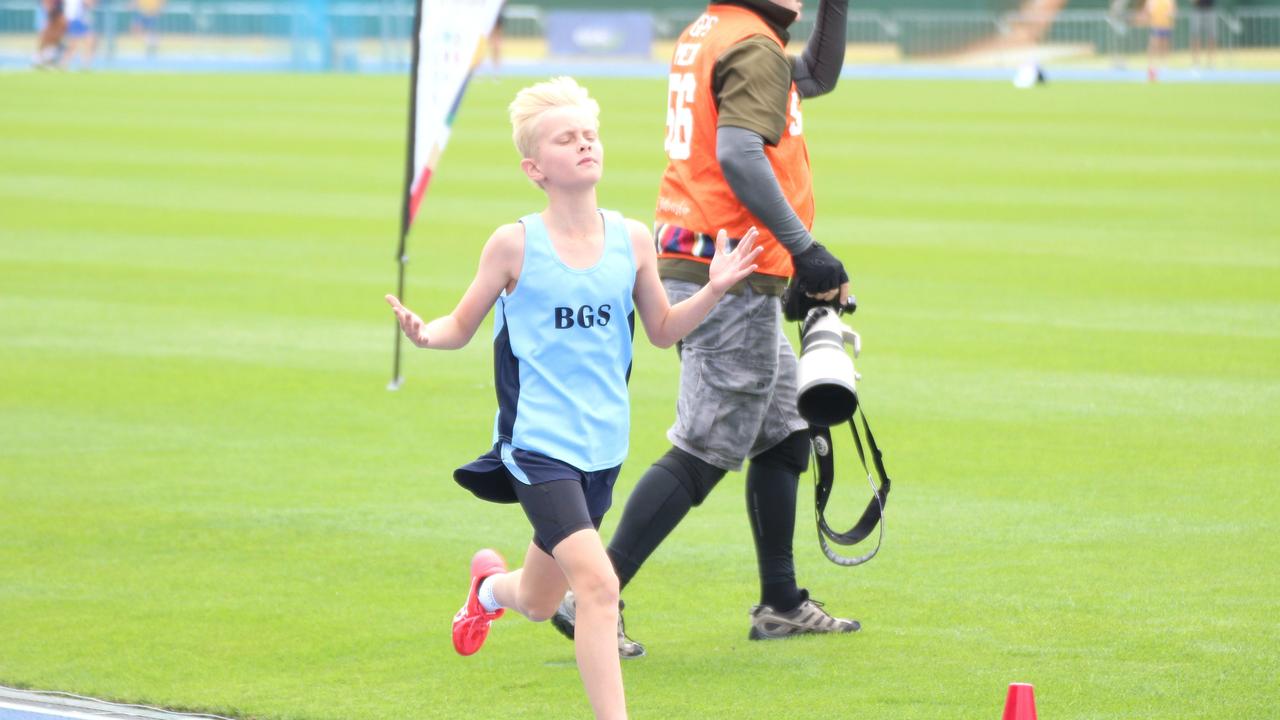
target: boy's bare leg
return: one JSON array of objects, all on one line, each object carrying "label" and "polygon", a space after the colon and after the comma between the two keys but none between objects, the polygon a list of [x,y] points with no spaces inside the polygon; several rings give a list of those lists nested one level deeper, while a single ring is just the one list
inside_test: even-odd
[{"label": "boy's bare leg", "polygon": [[555,560],[530,542],[523,567],[495,578],[493,588],[494,598],[504,607],[510,608],[534,622],[545,621],[553,615],[569,584],[563,572]]},{"label": "boy's bare leg", "polygon": [[605,720],[618,720],[626,717],[625,701],[617,643],[618,607],[619,595],[618,580],[596,530],[581,530],[569,536],[554,548],[554,559],[531,543],[522,568],[496,577],[493,586],[494,599],[503,606],[514,610],[534,621],[544,621],[553,615],[567,589],[572,589],[577,599],[577,620],[575,636],[575,651],[581,678],[596,717]]},{"label": "boy's bare leg", "polygon": [[574,641],[579,672],[596,717],[602,720],[620,720],[626,718],[625,700],[617,642],[619,590],[618,580],[597,531],[588,529],[576,532],[554,547],[554,555],[576,597],[577,611]]}]

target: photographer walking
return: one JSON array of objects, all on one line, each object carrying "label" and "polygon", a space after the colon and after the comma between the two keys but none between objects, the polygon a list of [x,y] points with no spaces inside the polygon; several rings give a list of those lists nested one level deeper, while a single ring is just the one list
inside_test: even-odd
[{"label": "photographer walking", "polygon": [[[662,283],[672,303],[691,296],[706,284],[718,227],[740,239],[752,225],[761,228],[759,270],[728,293],[680,346],[681,371],[676,420],[667,435],[673,446],[642,476],[628,501],[607,551],[624,588],[649,556],[693,507],[699,506],[724,475],[749,461],[746,476],[747,509],[758,561],[761,602],[751,610],[750,639],[768,639],[808,633],[851,632],[860,628],[856,621],[831,617],[796,582],[792,548],[799,475],[808,467],[808,425],[797,412],[797,356],[782,331],[783,296],[791,277],[787,316],[794,318],[814,303],[846,301],[849,280],[840,262],[810,236],[814,210],[810,167],[799,100],[832,91],[844,58],[847,0],[821,0],[813,35],[802,56],[790,57],[784,51],[789,27],[801,12],[801,0],[722,0],[712,4],[678,39],[671,64],[665,148],[669,158],[657,204],[655,232]],[[574,597],[567,595],[554,621],[565,635],[573,636]],[[644,654],[643,647],[627,638],[619,622],[619,653],[627,658]]]}]

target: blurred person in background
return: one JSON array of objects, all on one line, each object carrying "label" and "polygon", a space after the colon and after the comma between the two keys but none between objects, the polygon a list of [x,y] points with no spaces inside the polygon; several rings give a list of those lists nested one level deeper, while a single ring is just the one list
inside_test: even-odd
[{"label": "blurred person in background", "polygon": [[159,29],[159,20],[164,8],[165,0],[135,0],[134,31],[143,34],[147,58],[154,58],[158,52]]},{"label": "blurred person in background", "polygon": [[[1131,0],[1110,0],[1108,8],[1108,22],[1116,32],[1122,35],[1127,34],[1132,18],[1130,10]],[[1124,54],[1113,53],[1113,64],[1116,69],[1122,69],[1125,65]]]},{"label": "blurred person in background", "polygon": [[92,63],[96,44],[96,35],[93,28],[93,12],[96,0],[64,0],[64,6],[67,23],[67,48],[60,61],[64,68],[69,68],[73,60],[79,55],[82,69],[89,69]]},{"label": "blurred person in background", "polygon": [[[800,101],[830,92],[836,85],[846,50],[847,0],[820,0],[813,32],[801,56],[787,55],[788,29],[801,12],[802,0],[717,0],[680,35],[672,57],[666,101],[668,165],[660,185],[654,233],[663,285],[671,303],[690,297],[706,285],[718,227],[727,229],[730,238],[741,238],[752,225],[761,229],[759,270],[725,296],[680,346],[680,375],[675,422],[666,435],[673,446],[643,474],[629,498],[607,550],[623,588],[692,508],[699,506],[727,473],[746,466],[746,509],[755,549],[760,586],[759,603],[750,610],[748,638],[756,641],[819,633],[848,633],[860,629],[858,621],[833,617],[797,583],[793,549],[799,475],[807,469],[810,452],[809,427],[797,410],[797,357],[783,330],[783,318],[800,319],[811,305],[845,303],[850,288],[843,264],[809,234],[814,214],[811,172]],[[574,632],[575,598],[567,594],[552,623],[568,637]],[[641,657],[645,648],[626,636],[620,615],[618,642],[621,657]],[[681,612],[711,612],[709,608],[688,607]]]},{"label": "blurred person in background", "polygon": [[1156,82],[1160,71],[1164,69],[1170,49],[1176,13],[1176,0],[1146,0],[1143,10],[1143,15],[1149,28],[1148,55],[1148,82]]},{"label": "blurred person in background", "polygon": [[38,35],[35,67],[42,69],[56,67],[62,48],[62,42],[67,29],[67,20],[63,0],[42,0],[41,5],[44,17],[44,23]]},{"label": "blurred person in background", "polygon": [[1216,21],[1215,0],[1193,0],[1193,12],[1190,18],[1190,43],[1193,65],[1197,67],[1201,66],[1201,51],[1204,47],[1204,67],[1212,67],[1216,48]]}]

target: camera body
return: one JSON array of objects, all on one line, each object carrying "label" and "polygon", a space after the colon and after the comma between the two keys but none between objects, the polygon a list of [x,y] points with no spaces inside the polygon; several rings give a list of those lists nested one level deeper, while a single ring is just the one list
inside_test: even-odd
[{"label": "camera body", "polygon": [[801,350],[798,369],[798,391],[797,404],[800,415],[812,425],[826,427],[849,421],[858,407],[856,382],[860,377],[855,370],[853,359],[845,349],[846,343],[853,346],[853,358],[860,353],[860,336],[840,319],[840,310],[829,306],[820,306],[810,309],[801,328]]}]

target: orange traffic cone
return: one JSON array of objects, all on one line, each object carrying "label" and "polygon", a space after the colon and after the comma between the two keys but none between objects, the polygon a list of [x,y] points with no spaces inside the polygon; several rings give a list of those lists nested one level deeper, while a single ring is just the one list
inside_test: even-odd
[{"label": "orange traffic cone", "polygon": [[1025,683],[1011,683],[1008,689],[1005,707],[1002,720],[1037,720],[1033,685]]}]

